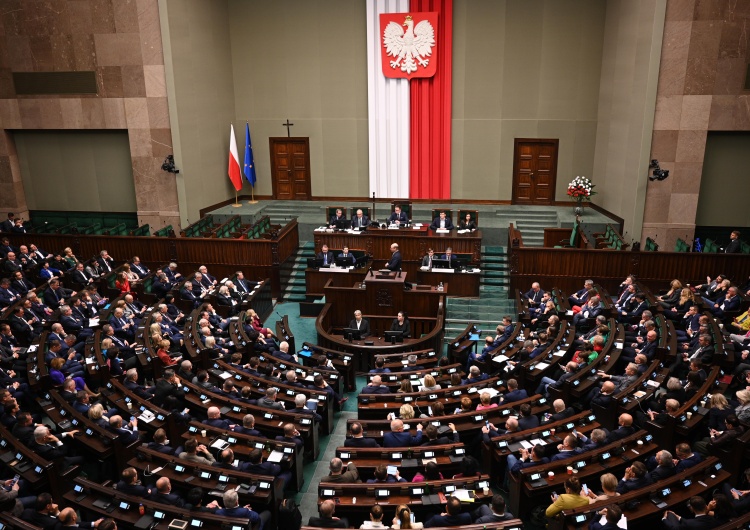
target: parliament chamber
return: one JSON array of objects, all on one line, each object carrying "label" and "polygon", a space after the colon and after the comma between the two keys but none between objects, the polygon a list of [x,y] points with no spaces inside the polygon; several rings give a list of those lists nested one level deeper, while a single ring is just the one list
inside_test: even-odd
[{"label": "parliament chamber", "polygon": [[748,78],[750,1],[684,0],[274,0],[5,0],[0,11],[0,530],[198,530],[442,529],[495,530],[750,529],[750,232],[746,198],[750,190],[750,115]]}]

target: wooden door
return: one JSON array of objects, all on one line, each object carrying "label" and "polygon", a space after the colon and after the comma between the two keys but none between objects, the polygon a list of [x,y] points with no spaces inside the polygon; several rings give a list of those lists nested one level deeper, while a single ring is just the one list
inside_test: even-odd
[{"label": "wooden door", "polygon": [[311,198],[310,158],[309,153],[309,138],[294,138],[277,137],[269,138],[272,174],[272,189],[274,198],[280,200],[307,200]]},{"label": "wooden door", "polygon": [[558,148],[559,139],[522,139],[516,138],[514,144],[513,185],[513,193],[512,200],[513,204],[528,204],[551,205],[555,200],[555,191]]}]

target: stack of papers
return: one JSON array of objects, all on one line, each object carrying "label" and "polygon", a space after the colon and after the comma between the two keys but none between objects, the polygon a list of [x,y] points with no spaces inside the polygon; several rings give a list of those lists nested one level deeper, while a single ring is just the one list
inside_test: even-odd
[{"label": "stack of papers", "polygon": [[464,489],[456,489],[452,494],[462,502],[474,502],[475,500],[473,495],[473,491],[468,490]]},{"label": "stack of papers", "polygon": [[546,369],[549,365],[549,363],[541,362],[540,362],[536,364],[535,369],[539,370],[543,370]]},{"label": "stack of papers", "polygon": [[283,454],[281,451],[273,450],[269,455],[267,459],[267,461],[276,463],[281,462],[282,458],[283,458]]},{"label": "stack of papers", "polygon": [[502,354],[501,354],[492,358],[493,361],[496,362],[503,362],[508,360],[509,358],[506,356]]}]

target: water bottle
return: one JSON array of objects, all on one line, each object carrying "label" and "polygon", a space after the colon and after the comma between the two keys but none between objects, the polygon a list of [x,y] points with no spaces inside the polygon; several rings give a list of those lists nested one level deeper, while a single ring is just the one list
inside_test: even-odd
[{"label": "water bottle", "polygon": [[145,508],[143,504],[140,504],[139,507],[139,513],[142,517],[145,513]]},{"label": "water bottle", "polygon": [[440,282],[438,286],[438,291],[442,291],[441,292],[444,290],[443,283],[444,282]]}]

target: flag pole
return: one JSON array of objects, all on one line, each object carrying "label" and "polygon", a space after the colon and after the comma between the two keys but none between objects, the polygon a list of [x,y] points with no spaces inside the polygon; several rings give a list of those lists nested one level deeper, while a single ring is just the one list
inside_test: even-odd
[{"label": "flag pole", "polygon": [[242,204],[238,202],[238,193],[236,189],[235,192],[235,203],[231,206],[236,208],[242,206]]},{"label": "flag pole", "polygon": [[251,200],[247,202],[249,203],[247,204],[257,204],[258,202],[258,201],[254,199],[254,186],[251,186]]}]

